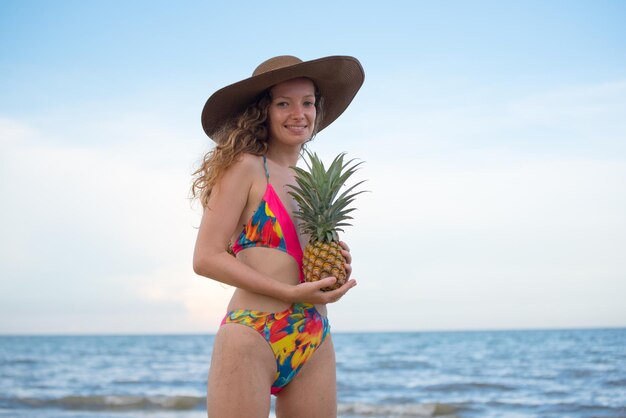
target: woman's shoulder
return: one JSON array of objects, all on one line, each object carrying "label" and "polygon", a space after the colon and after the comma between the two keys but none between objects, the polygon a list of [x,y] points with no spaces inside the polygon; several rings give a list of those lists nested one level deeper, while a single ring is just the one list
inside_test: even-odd
[{"label": "woman's shoulder", "polygon": [[225,175],[229,177],[233,177],[242,180],[246,179],[250,181],[259,176],[264,174],[264,172],[262,156],[259,156],[247,153],[243,153],[227,168]]},{"label": "woman's shoulder", "polygon": [[234,163],[248,170],[256,168],[263,168],[263,160],[262,156],[248,153],[242,153],[239,157]]},{"label": "woman's shoulder", "polygon": [[252,154],[248,153],[242,153],[232,165],[231,168],[237,171],[240,171],[244,173],[253,175],[256,173],[260,172],[262,173],[264,169],[262,156]]}]

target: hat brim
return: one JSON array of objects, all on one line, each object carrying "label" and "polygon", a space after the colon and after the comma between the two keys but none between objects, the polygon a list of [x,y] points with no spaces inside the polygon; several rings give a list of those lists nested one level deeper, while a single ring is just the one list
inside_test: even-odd
[{"label": "hat brim", "polygon": [[210,96],[203,109],[201,117],[202,125],[205,132],[211,139],[226,121],[242,113],[262,92],[276,84],[293,78],[306,77],[313,81],[324,99],[324,114],[323,119],[320,123],[318,131],[324,129],[339,117],[353,100],[364,81],[364,72],[360,63],[356,58],[348,56],[331,56],[309,61],[266,72],[243,80],[220,89]]}]

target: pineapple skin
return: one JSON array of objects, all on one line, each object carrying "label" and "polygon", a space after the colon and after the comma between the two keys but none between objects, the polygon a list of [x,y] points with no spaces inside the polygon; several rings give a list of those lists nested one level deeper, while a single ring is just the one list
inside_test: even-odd
[{"label": "pineapple skin", "polygon": [[347,282],[347,273],[344,265],[346,261],[344,257],[341,253],[342,247],[336,242],[322,242],[318,241],[309,243],[305,248],[303,259],[303,271],[306,282],[314,282],[330,276],[336,277],[337,281],[331,286],[320,289],[323,291],[335,290]]}]

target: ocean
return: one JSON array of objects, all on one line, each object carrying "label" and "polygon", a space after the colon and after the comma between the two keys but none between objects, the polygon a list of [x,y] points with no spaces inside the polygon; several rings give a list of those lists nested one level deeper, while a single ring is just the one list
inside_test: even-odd
[{"label": "ocean", "polygon": [[[375,333],[333,333],[337,358],[339,410],[340,417],[574,417],[626,417],[626,329]],[[205,418],[205,389],[213,339],[210,335],[165,336],[0,336],[0,417],[25,417],[120,418],[141,417],[164,418]]]}]

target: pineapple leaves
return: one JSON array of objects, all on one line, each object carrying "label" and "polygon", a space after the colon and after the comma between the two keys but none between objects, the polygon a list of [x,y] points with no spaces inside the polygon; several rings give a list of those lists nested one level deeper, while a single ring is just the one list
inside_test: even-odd
[{"label": "pineapple leaves", "polygon": [[354,219],[349,214],[356,208],[347,208],[362,191],[354,191],[365,181],[360,181],[340,193],[341,189],[349,178],[357,171],[363,162],[354,163],[355,159],[344,161],[345,153],[341,153],[335,157],[327,170],[317,154],[305,150],[306,154],[304,161],[308,170],[297,167],[292,167],[295,173],[296,185],[289,185],[289,193],[299,205],[299,210],[293,215],[301,220],[301,227],[303,231],[309,233],[313,241],[329,242],[338,240],[337,230],[343,232],[340,227],[351,225],[343,221]]}]

